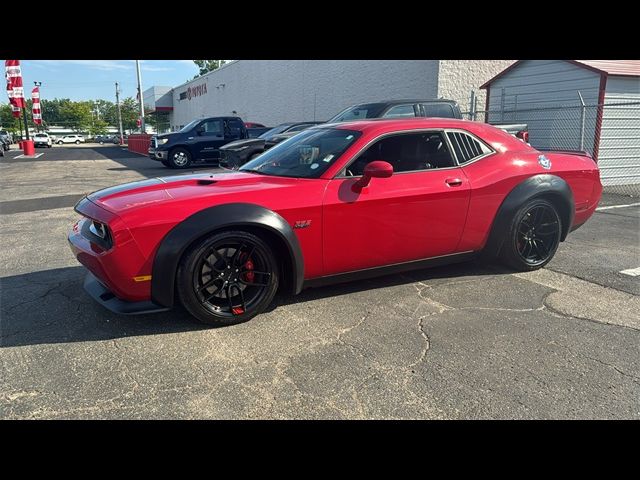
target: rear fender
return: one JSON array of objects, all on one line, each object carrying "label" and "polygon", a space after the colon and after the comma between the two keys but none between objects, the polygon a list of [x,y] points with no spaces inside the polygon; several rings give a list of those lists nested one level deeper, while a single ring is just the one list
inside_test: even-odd
[{"label": "rear fender", "polygon": [[565,240],[573,223],[575,212],[574,197],[571,189],[565,180],[557,176],[549,174],[541,174],[528,178],[516,186],[505,198],[499,208],[493,222],[491,230],[483,251],[483,255],[492,258],[498,255],[503,244],[511,221],[520,207],[526,202],[535,198],[545,198],[551,201],[558,208],[562,223],[561,241]]}]

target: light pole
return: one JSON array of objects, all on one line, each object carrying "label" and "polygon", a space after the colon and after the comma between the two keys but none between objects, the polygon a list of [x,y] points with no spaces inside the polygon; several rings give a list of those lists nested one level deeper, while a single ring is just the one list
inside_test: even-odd
[{"label": "light pole", "polygon": [[138,91],[139,101],[140,113],[141,129],[141,133],[146,133],[145,126],[144,109],[142,93],[141,85],[142,85],[141,79],[141,75],[140,64],[138,60],[136,60],[137,73]]},{"label": "light pole", "polygon": [[42,126],[42,127],[44,131],[44,122],[42,113],[43,109],[42,102],[42,96],[40,88],[42,84],[42,82],[36,81],[34,81],[34,86],[38,87],[39,91],[40,109],[40,116],[41,124],[37,125],[37,131],[40,131],[40,125]]},{"label": "light pole", "polygon": [[116,91],[116,101],[117,105],[118,121],[119,125],[120,145],[124,145],[123,137],[123,133],[122,122],[120,105],[119,98],[119,92],[120,94],[118,82],[115,83]]}]

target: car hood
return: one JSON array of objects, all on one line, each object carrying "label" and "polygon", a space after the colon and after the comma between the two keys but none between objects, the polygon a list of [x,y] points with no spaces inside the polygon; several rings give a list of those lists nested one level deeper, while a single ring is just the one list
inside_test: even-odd
[{"label": "car hood", "polygon": [[157,135],[154,136],[158,139],[168,139],[175,138],[178,134],[179,136],[179,132],[174,132],[173,133],[169,133]]},{"label": "car hood", "polygon": [[248,139],[243,139],[230,142],[219,148],[222,150],[237,150],[245,147],[252,146],[260,146],[265,144],[265,140],[260,138],[252,138]]},{"label": "car hood", "polygon": [[272,195],[273,191],[297,186],[306,180],[293,178],[269,176],[252,173],[235,172],[222,174],[204,174],[184,175],[156,178],[114,186],[86,195],[89,200],[110,212],[121,215],[151,207],[162,207],[162,212],[168,215],[172,212],[180,212],[181,216],[187,216],[193,211],[223,203],[239,202],[250,203],[260,203]]}]

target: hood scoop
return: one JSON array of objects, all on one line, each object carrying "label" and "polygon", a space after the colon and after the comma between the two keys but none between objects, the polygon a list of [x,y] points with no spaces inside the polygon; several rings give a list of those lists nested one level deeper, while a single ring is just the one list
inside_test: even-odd
[{"label": "hood scoop", "polygon": [[197,185],[204,186],[205,186],[217,183],[217,181],[216,180],[206,179],[200,179],[198,180],[197,181]]}]

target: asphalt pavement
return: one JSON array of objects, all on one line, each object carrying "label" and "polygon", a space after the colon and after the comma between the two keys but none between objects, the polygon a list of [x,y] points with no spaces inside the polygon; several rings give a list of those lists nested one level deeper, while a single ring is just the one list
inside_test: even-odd
[{"label": "asphalt pavement", "polygon": [[[621,207],[598,211],[588,223],[570,235],[548,267],[532,273],[515,273],[499,265],[463,264],[308,290],[295,297],[279,296],[267,312],[245,324],[209,329],[194,322],[181,308],[155,315],[128,317],[115,315],[96,304],[82,290],[83,269],[69,251],[65,235],[77,216],[71,207],[85,193],[118,183],[177,173],[149,159],[112,146],[84,145],[46,149],[38,159],[19,159],[14,151],[0,161],[0,419],[108,418],[241,418],[350,419],[393,418],[411,419],[640,418],[640,278],[620,272],[640,267],[640,211],[637,198],[614,195],[604,197],[602,205]],[[195,171],[217,170],[202,166]]]}]

